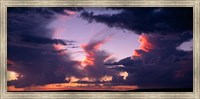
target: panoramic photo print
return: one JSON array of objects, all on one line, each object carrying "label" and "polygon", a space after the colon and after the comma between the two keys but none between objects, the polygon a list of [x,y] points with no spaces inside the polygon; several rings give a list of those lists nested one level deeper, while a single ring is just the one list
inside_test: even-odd
[{"label": "panoramic photo print", "polygon": [[7,10],[7,92],[47,92],[51,91],[56,92],[117,92],[127,91],[130,92],[193,92],[193,7],[8,7]]}]

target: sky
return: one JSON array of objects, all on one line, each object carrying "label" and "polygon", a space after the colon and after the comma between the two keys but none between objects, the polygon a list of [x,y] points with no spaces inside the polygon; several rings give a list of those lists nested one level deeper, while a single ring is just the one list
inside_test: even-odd
[{"label": "sky", "polygon": [[188,7],[117,7],[105,8],[91,7],[79,8],[69,7],[9,7],[8,12],[7,25],[8,43],[7,47],[8,51],[7,68],[7,87],[8,91],[47,91],[70,90],[86,90],[95,91],[99,90],[106,91],[128,91],[142,89],[161,89],[192,88],[193,84],[193,13],[192,8]]}]

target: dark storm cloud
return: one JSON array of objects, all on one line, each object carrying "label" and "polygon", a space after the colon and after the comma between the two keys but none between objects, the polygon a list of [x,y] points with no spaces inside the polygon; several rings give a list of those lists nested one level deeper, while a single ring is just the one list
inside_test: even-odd
[{"label": "dark storm cloud", "polygon": [[[112,63],[105,65],[113,66],[118,65],[122,65],[125,67],[115,67],[112,69],[122,70],[126,71],[129,73],[128,80],[123,83],[137,85],[141,88],[192,88],[193,82],[193,55],[192,51],[187,51],[179,50],[175,49],[184,41],[191,37],[187,37],[182,35],[182,37],[178,36],[175,38],[170,37],[170,35],[161,36],[156,34],[146,34],[145,38],[146,37],[144,41],[146,41],[152,45],[152,48],[147,51],[145,51],[142,49],[136,49],[135,51],[139,52],[139,56],[133,56],[122,59],[120,61]],[[143,43],[145,47],[145,42],[140,42]],[[185,35],[189,35],[186,32]]]},{"label": "dark storm cloud", "polygon": [[[132,67],[132,68],[130,67],[126,69],[130,74],[130,76],[126,79],[129,79],[129,83],[135,84],[139,86],[141,87],[139,88],[192,88],[193,86],[193,73],[192,62],[192,58],[188,60],[182,60],[178,62],[168,63],[158,63],[140,64],[141,67],[136,68]],[[130,82],[131,81],[133,82]]]},{"label": "dark storm cloud", "polygon": [[[166,58],[161,58],[161,57],[156,55],[156,54],[151,55],[151,58],[148,58],[144,60],[144,58],[136,59],[131,59],[131,57],[128,57],[116,63],[119,64],[123,65],[125,67],[115,67],[111,69],[113,69],[121,71],[127,71],[129,75],[128,74],[127,80],[122,80],[118,78],[113,78],[112,85],[118,83],[124,84],[127,85],[138,85],[140,89],[147,88],[147,89],[162,88],[192,88],[193,86],[193,63],[192,52],[187,52],[185,55],[181,56],[170,55],[165,57]],[[142,62],[145,61],[147,62]]]},{"label": "dark storm cloud", "polygon": [[106,24],[107,25],[110,27],[115,27],[123,29],[127,29],[133,31],[134,31],[138,34],[145,33],[151,33],[168,34],[172,34],[181,33],[187,31],[192,31],[193,29],[193,11],[192,7],[187,7],[183,8],[179,7],[177,8],[170,7],[172,8],[166,7],[161,8],[147,7],[134,7],[132,8],[110,8],[108,9],[119,10],[123,10],[121,13],[112,15],[106,15],[108,14],[102,15],[94,15],[91,11],[90,13],[86,12],[86,11],[82,13],[82,17],[90,22],[94,21]]},{"label": "dark storm cloud", "polygon": [[64,16],[63,10],[67,9],[68,10],[73,11],[70,9],[77,9],[75,8],[32,8],[20,7],[22,8],[16,7],[8,7],[8,16],[7,20],[8,26],[7,32],[8,36],[8,47],[7,45],[8,52],[7,56],[9,61],[8,64],[8,70],[13,71],[19,74],[18,80],[14,80],[8,81],[8,86],[14,86],[20,88],[37,85],[42,85],[54,83],[59,83],[70,82],[65,80],[66,76],[72,76],[70,75],[80,76],[81,73],[79,73],[74,66],[79,63],[72,60],[69,54],[61,55],[58,53],[55,54],[47,52],[55,50],[51,44],[59,44],[63,45],[74,44],[74,41],[65,40],[57,39],[52,39],[53,34],[53,30],[45,27],[55,18],[56,18],[55,14],[63,14]]},{"label": "dark storm cloud", "polygon": [[73,66],[78,63],[76,62],[71,60],[68,55],[64,55],[66,56],[64,58],[55,54],[41,54],[41,50],[39,49],[35,49],[33,50],[29,48],[23,48],[23,49],[19,47],[10,47],[9,52],[8,50],[9,57],[10,59],[15,60],[15,65],[7,67],[9,71],[13,71],[17,73],[19,73],[18,80],[16,80],[8,81],[8,86],[14,85],[14,86],[18,88],[36,85],[42,85],[54,83],[62,83],[69,82],[65,80],[65,79],[67,75],[72,75],[73,72],[75,76],[75,73],[80,74],[74,71],[76,71],[74,67]]},{"label": "dark storm cloud", "polygon": [[[92,13],[84,12],[82,13],[82,17],[90,22],[94,21],[106,24],[110,27],[116,27],[122,29],[126,29],[132,31],[137,34],[142,35],[146,35],[146,39],[147,41],[142,43],[144,44],[141,48],[134,50],[141,56],[133,56],[125,58],[117,62],[111,63],[107,63],[104,65],[113,66],[112,70],[113,69],[120,70],[118,71],[124,70],[129,73],[128,80],[124,81],[120,80],[116,78],[113,78],[113,84],[120,82],[126,84],[135,85],[135,84],[142,88],[183,88],[192,87],[193,83],[192,79],[193,75],[192,76],[193,68],[193,63],[192,52],[188,52],[180,50],[177,50],[177,47],[181,45],[184,42],[188,41],[193,38],[193,12],[192,8],[107,8],[109,9],[118,10],[122,10],[122,12],[118,14],[108,15],[109,14],[99,15],[95,15],[91,12]],[[145,44],[146,42],[150,43],[151,46]],[[123,65],[125,67],[117,66],[119,65]],[[131,42],[126,42],[131,44]],[[145,49],[149,51],[145,51]]]},{"label": "dark storm cloud", "polygon": [[[191,37],[192,39],[192,33],[190,32],[185,32],[181,34],[171,35],[172,34],[168,35],[148,34],[143,34],[141,37],[140,41],[142,48],[137,49],[133,50],[138,53],[140,55],[139,57],[135,56],[131,57],[133,58],[129,57],[120,60],[120,61],[113,63],[113,65],[121,65],[121,64],[126,66],[133,65],[137,65],[141,63],[141,62],[152,63],[166,63],[178,61],[183,59],[185,55],[192,54],[182,50],[177,50],[177,47],[181,45],[184,41],[186,41],[190,40]],[[151,48],[146,47],[149,45],[151,45]],[[111,64],[107,64],[107,65],[111,65]],[[144,46],[145,48],[145,49],[143,48]],[[146,50],[148,51],[145,51]],[[158,56],[160,57],[157,57]],[[179,59],[180,58],[182,59]]]},{"label": "dark storm cloud", "polygon": [[9,65],[8,68],[9,71],[13,71],[19,74],[18,79],[19,80],[16,80],[8,81],[8,86],[12,86],[13,85],[18,88],[26,87],[30,86],[39,85],[44,85],[54,83],[65,83],[70,81],[64,79],[67,77],[74,76],[81,77],[82,73],[76,69],[78,68],[74,67],[79,64],[79,62],[71,60],[71,59],[68,54],[62,55],[50,53],[51,54],[43,54],[42,52],[47,50],[43,49],[34,49],[26,47],[16,46],[8,46],[8,59],[13,61],[15,65]]},{"label": "dark storm cloud", "polygon": [[169,50],[155,50],[147,53],[143,53],[140,57],[134,56],[125,58],[120,60],[120,61],[112,63],[104,64],[107,65],[111,65],[109,66],[118,65],[124,65],[126,67],[135,67],[139,66],[139,67],[144,64],[148,65],[149,64],[162,64],[167,63],[165,64],[180,62],[185,60],[188,61],[186,60],[191,60],[192,62],[191,58],[192,60],[191,56],[189,57],[187,56],[192,55],[192,52],[189,52],[173,50],[169,51]]},{"label": "dark storm cloud", "polygon": [[76,8],[77,7],[9,7],[8,9],[8,13],[23,14],[29,14],[30,12],[36,14],[36,13],[42,15],[46,18],[50,18],[54,17],[55,14],[70,15],[64,11],[66,10],[73,11],[80,11],[84,9],[80,7]]},{"label": "dark storm cloud", "polygon": [[[92,78],[100,79],[102,77],[106,75],[113,75],[113,70],[109,70],[104,66],[103,61],[110,55],[104,51],[96,50],[96,45],[100,44],[102,41],[93,42],[89,42],[85,48],[88,52],[86,53],[93,53],[95,59],[94,66],[89,66],[85,68],[86,70],[84,73],[83,70],[78,69],[78,66],[80,66],[80,62],[74,61],[70,58],[70,54],[66,53],[60,53],[67,50],[65,49],[55,50],[52,45],[53,44],[70,45],[74,45],[74,41],[68,40],[52,39],[53,32],[54,31],[45,27],[55,18],[54,14],[50,13],[46,13],[42,14],[41,12],[51,10],[48,8],[22,8],[18,9],[12,8],[8,13],[8,59],[13,61],[16,64],[11,66],[9,62],[8,70],[13,71],[19,74],[18,79],[14,80],[8,81],[8,86],[14,86],[20,88],[31,86],[44,85],[54,83],[65,83],[71,80],[65,80],[66,76],[68,78],[72,77],[81,78],[88,76]],[[76,46],[69,46],[69,48],[76,48]],[[47,53],[50,51],[56,53]],[[57,11],[58,10],[51,8]]]},{"label": "dark storm cloud", "polygon": [[46,28],[47,24],[51,22],[52,20],[56,18],[56,14],[64,15],[68,16],[68,14],[64,12],[66,11],[64,10],[73,11],[79,11],[83,10],[82,8],[60,7],[23,7],[8,7],[7,14],[8,12],[8,19],[7,17],[8,23],[8,31],[9,35],[19,35],[21,34],[41,36],[41,35],[45,37],[50,37],[53,35],[50,32],[54,31]]}]

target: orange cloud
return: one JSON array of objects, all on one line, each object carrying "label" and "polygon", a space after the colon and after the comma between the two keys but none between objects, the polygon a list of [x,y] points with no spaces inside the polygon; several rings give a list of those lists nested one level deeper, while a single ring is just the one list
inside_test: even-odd
[{"label": "orange cloud", "polygon": [[100,48],[108,39],[103,39],[105,40],[95,41],[88,44],[82,44],[81,47],[83,48],[85,55],[84,59],[81,63],[81,65],[85,67],[86,66],[90,66],[94,65],[96,50],[97,52]]},{"label": "orange cloud", "polygon": [[[145,52],[149,52],[150,50],[154,49],[154,46],[150,40],[147,34],[143,34],[139,37],[139,41],[141,45],[140,45],[139,49]],[[133,52],[133,56],[141,56],[140,53],[139,54],[137,50],[134,50]]]},{"label": "orange cloud", "polygon": [[141,49],[146,52],[149,52],[150,49],[151,51],[154,47],[152,43],[150,41],[147,34],[142,34],[139,39],[140,44],[141,42],[140,49]]}]

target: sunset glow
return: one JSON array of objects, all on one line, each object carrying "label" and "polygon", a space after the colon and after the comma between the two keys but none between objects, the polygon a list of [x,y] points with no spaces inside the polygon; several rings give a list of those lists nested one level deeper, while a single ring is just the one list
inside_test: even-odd
[{"label": "sunset glow", "polygon": [[86,84],[70,83],[60,83],[58,84],[50,84],[43,86],[35,86],[23,88],[16,88],[13,86],[8,87],[8,90],[11,91],[47,91],[52,90],[50,91],[62,90],[60,91],[65,90],[87,90],[91,91],[94,90],[92,91],[99,90],[104,90],[117,91],[121,91],[134,90],[138,89],[138,86],[122,86],[124,85],[120,86],[121,85],[117,86],[105,86],[99,85],[101,86],[97,86],[94,84]]},{"label": "sunset glow", "polygon": [[125,72],[120,72],[119,75],[122,76],[125,81],[128,76],[128,72],[124,71]]},{"label": "sunset glow", "polygon": [[175,90],[188,91],[193,90],[193,16],[193,11],[192,7],[7,7],[7,33],[8,37],[7,48],[7,91],[54,91],[59,92],[98,91],[102,92],[111,91],[145,92],[152,91],[168,91],[172,92]]},{"label": "sunset glow", "polygon": [[[141,43],[140,44],[139,50],[145,51],[143,52],[148,52],[154,48],[153,44],[152,44],[150,40],[149,42],[149,39],[147,35],[146,34],[142,34],[139,38],[139,40],[137,40]],[[138,52],[138,50],[134,50],[133,52],[133,56],[137,56],[138,57],[142,55]]]},{"label": "sunset glow", "polygon": [[139,39],[140,44],[141,42],[140,49],[141,49],[145,51],[146,52],[150,52],[148,51],[154,48],[153,44],[149,41],[148,36],[144,34],[142,34]]},{"label": "sunset glow", "polygon": [[18,78],[16,78],[20,75],[15,72],[11,71],[7,71],[7,81],[14,80],[18,80]]},{"label": "sunset glow", "polygon": [[90,66],[94,65],[94,61],[93,63],[94,60],[95,59],[89,56],[87,57],[83,57],[85,58],[81,61],[81,65],[85,67],[86,66]]}]

